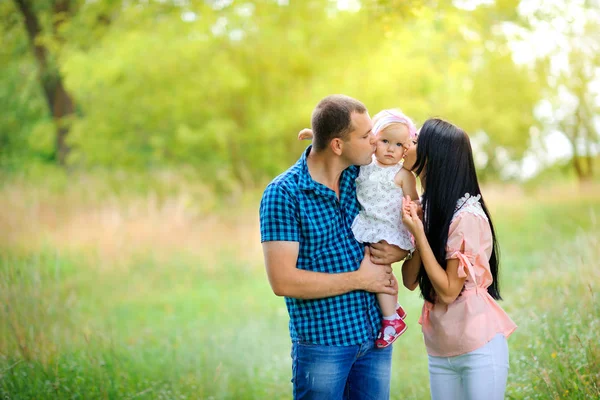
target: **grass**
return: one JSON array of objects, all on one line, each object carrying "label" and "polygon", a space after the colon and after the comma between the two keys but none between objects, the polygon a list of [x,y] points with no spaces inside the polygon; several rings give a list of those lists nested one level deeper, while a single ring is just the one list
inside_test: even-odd
[{"label": "grass", "polygon": [[[288,319],[283,300],[272,294],[263,269],[254,200],[250,209],[228,207],[226,212],[205,214],[193,193],[180,189],[171,195],[139,194],[132,196],[94,191],[95,185],[79,184],[67,190],[45,190],[43,185],[24,184],[4,186],[0,191],[0,397],[12,399],[236,399],[291,398]],[[584,399],[600,397],[600,349],[596,339],[600,336],[600,276],[596,267],[600,254],[600,225],[595,221],[600,214],[600,190],[533,194],[490,190],[489,200],[502,248],[502,305],[520,327],[509,340],[511,363],[507,399]],[[416,293],[403,291],[399,297],[408,312],[409,331],[394,346],[392,393],[394,399],[428,399],[428,380],[425,350],[417,321],[422,301]]]}]

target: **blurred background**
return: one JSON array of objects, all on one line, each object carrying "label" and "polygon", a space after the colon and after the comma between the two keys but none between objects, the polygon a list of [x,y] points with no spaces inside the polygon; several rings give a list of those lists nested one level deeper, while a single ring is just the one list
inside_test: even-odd
[{"label": "blurred background", "polygon": [[[264,271],[258,224],[258,205],[264,185],[296,161],[307,144],[296,140],[297,131],[310,125],[311,110],[322,97],[336,92],[363,100],[373,115],[382,108],[400,108],[420,125],[429,117],[440,116],[461,126],[470,134],[483,191],[497,226],[502,255],[501,270],[502,305],[520,327],[510,340],[511,366],[507,399],[600,398],[600,274],[597,269],[600,250],[600,8],[598,0],[247,0],[0,0],[0,395],[4,398],[291,399],[288,319],[283,300],[272,293]],[[407,333],[394,345],[392,399],[427,399],[429,392],[425,350],[417,321],[422,301],[417,293],[401,291],[400,300],[409,312]]]}]

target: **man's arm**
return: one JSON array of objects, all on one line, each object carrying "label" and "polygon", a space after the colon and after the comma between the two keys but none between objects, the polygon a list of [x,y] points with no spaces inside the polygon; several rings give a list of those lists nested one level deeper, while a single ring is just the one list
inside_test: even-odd
[{"label": "man's arm", "polygon": [[263,251],[267,274],[273,291],[276,295],[302,299],[316,299],[334,296],[357,290],[364,290],[376,293],[396,294],[397,290],[394,286],[392,276],[392,269],[390,265],[376,265],[371,262],[368,247],[366,249],[365,255],[359,269],[353,272],[339,273],[323,273],[303,270],[296,268],[299,249],[299,242],[273,241],[263,242]]}]

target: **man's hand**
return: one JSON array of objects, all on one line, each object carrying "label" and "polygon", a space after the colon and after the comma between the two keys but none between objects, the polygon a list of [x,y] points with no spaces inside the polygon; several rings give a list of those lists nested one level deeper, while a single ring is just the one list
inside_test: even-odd
[{"label": "man's hand", "polygon": [[365,248],[365,255],[358,270],[359,278],[363,290],[375,293],[384,293],[392,295],[397,294],[398,286],[392,273],[391,264],[379,265],[372,262],[371,259],[370,249],[367,245]]},{"label": "man's hand", "polygon": [[389,265],[393,263],[398,262],[402,260],[407,256],[409,252],[395,245],[390,244],[384,240],[377,243],[370,244],[370,257],[372,262],[376,264],[383,265]]}]

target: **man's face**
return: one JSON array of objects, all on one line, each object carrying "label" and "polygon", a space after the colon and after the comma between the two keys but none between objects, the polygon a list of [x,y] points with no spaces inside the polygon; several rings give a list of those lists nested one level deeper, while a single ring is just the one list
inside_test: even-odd
[{"label": "man's face", "polygon": [[371,163],[373,154],[376,148],[375,145],[375,137],[371,134],[372,126],[372,122],[368,113],[362,113],[364,114],[354,112],[351,116],[353,131],[350,132],[348,139],[343,142],[343,155],[351,165],[367,165]]}]

